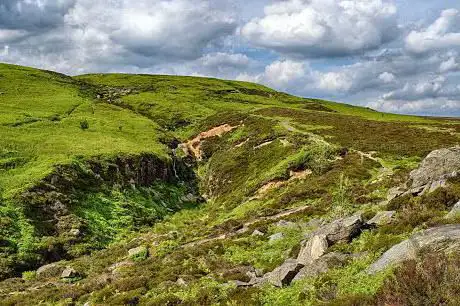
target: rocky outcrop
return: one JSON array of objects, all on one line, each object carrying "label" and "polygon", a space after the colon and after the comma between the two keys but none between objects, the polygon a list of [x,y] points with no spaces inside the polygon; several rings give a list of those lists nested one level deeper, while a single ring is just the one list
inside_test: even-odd
[{"label": "rocky outcrop", "polygon": [[460,250],[460,225],[450,225],[429,229],[414,235],[410,238],[394,246],[386,252],[374,263],[368,268],[368,273],[373,274],[384,270],[387,268],[400,263],[404,261],[416,258],[420,251],[430,251],[439,252],[444,251],[448,252]]},{"label": "rocky outcrop", "polygon": [[273,285],[278,287],[282,287],[290,284],[294,278],[305,265],[300,264],[297,260],[291,259],[287,259],[282,265],[278,267],[274,270],[264,275],[261,280],[257,281],[260,283],[269,283]]},{"label": "rocky outcrop", "polygon": [[431,152],[422,162],[419,168],[411,172],[410,177],[411,184],[409,185],[410,192],[416,194],[430,192],[445,185],[447,179],[454,177],[460,174],[460,146],[442,149]]},{"label": "rocky outcrop", "polygon": [[391,223],[393,219],[396,212],[397,211],[381,211],[377,213],[373,218],[366,222],[367,225],[372,227],[377,226],[385,225]]},{"label": "rocky outcrop", "polygon": [[297,259],[288,259],[281,265],[272,271],[259,278],[253,278],[247,285],[258,285],[268,283],[280,287],[288,285],[295,279],[299,279],[309,275],[316,275],[326,271],[331,267],[344,262],[349,256],[344,254],[336,253],[326,254],[329,247],[339,242],[348,242],[358,235],[359,235],[364,224],[360,213],[352,216],[336,220],[320,228],[309,235],[307,240],[303,242]]},{"label": "rocky outcrop", "polygon": [[340,267],[347,263],[352,257],[351,255],[336,252],[332,252],[320,257],[312,263],[305,265],[293,279],[295,281],[302,279],[306,277],[314,277],[322,273],[327,272],[330,268]]},{"label": "rocky outcrop", "polygon": [[453,206],[451,210],[446,216],[447,219],[458,217],[460,216],[460,201]]}]

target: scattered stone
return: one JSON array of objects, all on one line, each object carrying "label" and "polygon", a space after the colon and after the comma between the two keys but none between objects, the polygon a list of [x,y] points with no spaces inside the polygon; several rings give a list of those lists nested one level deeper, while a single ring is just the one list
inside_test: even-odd
[{"label": "scattered stone", "polygon": [[252,236],[262,236],[266,235],[262,232],[256,229],[256,231],[255,229],[251,235]]},{"label": "scattered stone", "polygon": [[235,281],[231,281],[239,288],[253,287],[251,286],[255,285],[249,282],[245,282],[238,280],[233,280]]},{"label": "scattered stone", "polygon": [[123,268],[130,267],[134,265],[133,262],[129,261],[126,260],[126,261],[119,262],[112,265],[108,268],[112,273],[113,274],[119,274]]},{"label": "scattered stone", "polygon": [[272,235],[269,238],[269,242],[272,242],[280,240],[284,238],[284,234],[282,233],[276,233]]},{"label": "scattered stone", "polygon": [[367,225],[374,226],[379,226],[389,224],[391,223],[396,212],[397,211],[380,211],[371,219],[367,222]]},{"label": "scattered stone", "polygon": [[71,229],[70,231],[70,235],[75,237],[79,237],[81,235],[81,231],[78,229]]},{"label": "scattered stone", "polygon": [[404,188],[400,187],[393,187],[388,190],[387,197],[387,202],[391,202],[394,199],[398,197],[404,193]]},{"label": "scattered stone", "polygon": [[325,236],[328,242],[329,246],[339,242],[350,242],[354,238],[360,234],[363,223],[361,213],[359,213],[352,216],[336,220],[331,223],[320,228],[316,233]]},{"label": "scattered stone", "polygon": [[264,275],[260,283],[265,283],[267,282],[277,287],[281,287],[289,285],[294,278],[303,267],[304,266],[294,259],[287,259],[282,265],[278,267],[274,270]]},{"label": "scattered stone", "polygon": [[61,277],[61,278],[66,279],[73,278],[81,276],[80,275],[76,270],[70,267],[68,267],[62,272]]},{"label": "scattered stone", "polygon": [[451,210],[446,216],[446,218],[451,219],[449,218],[453,218],[459,216],[460,216],[460,201],[454,205]]},{"label": "scattered stone", "polygon": [[176,282],[177,285],[182,286],[187,286],[187,285],[186,281],[182,278],[178,278]]},{"label": "scattered stone", "polygon": [[135,259],[144,259],[148,257],[148,249],[144,246],[138,246],[140,247],[133,248],[128,251],[128,254],[130,258]]},{"label": "scattered stone", "polygon": [[51,263],[51,264],[44,265],[37,269],[36,274],[37,278],[47,278],[59,276],[62,272],[62,267],[55,263]]},{"label": "scattered stone", "polygon": [[368,273],[373,274],[381,271],[389,267],[411,259],[415,259],[418,254],[421,250],[433,251],[438,252],[443,251],[450,252],[456,250],[460,250],[460,225],[448,225],[429,229],[419,233],[415,234],[410,238],[394,246],[386,252],[374,263],[368,268]]},{"label": "scattered stone", "polygon": [[305,245],[301,250],[298,256],[297,261],[304,265],[308,265],[312,263],[317,259],[326,253],[328,247],[328,243],[324,235],[315,235],[307,241]]},{"label": "scattered stone", "polygon": [[437,188],[445,185],[448,178],[457,177],[460,173],[460,146],[442,149],[431,152],[422,162],[419,168],[410,172],[410,179],[412,183],[410,187],[410,192],[415,193],[423,193],[435,190]]},{"label": "scattered stone", "polygon": [[278,227],[292,227],[296,225],[294,222],[287,221],[283,220],[281,220],[276,223],[277,228]]},{"label": "scattered stone", "polygon": [[348,262],[352,256],[351,255],[334,252],[331,252],[319,258],[310,264],[307,265],[300,270],[293,280],[296,281],[302,279],[306,277],[314,277],[320,274],[328,271],[329,269],[342,266]]}]

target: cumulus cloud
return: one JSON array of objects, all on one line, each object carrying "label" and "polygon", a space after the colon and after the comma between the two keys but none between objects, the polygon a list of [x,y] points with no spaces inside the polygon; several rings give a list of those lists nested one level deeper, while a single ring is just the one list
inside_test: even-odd
[{"label": "cumulus cloud", "polygon": [[[9,55],[3,55],[0,60],[35,66],[50,68],[67,68],[62,72],[79,73],[84,71],[99,70],[105,71],[119,67],[151,67],[165,62],[192,61],[201,57],[205,49],[216,44],[225,37],[233,33],[237,25],[232,11],[227,9],[226,0],[217,4],[209,0],[141,0],[137,1],[121,0],[103,0],[99,1],[87,0],[8,0],[0,5],[0,42],[15,42],[9,44],[10,50]],[[55,63],[56,57],[67,63]]]},{"label": "cumulus cloud", "polygon": [[384,72],[380,74],[379,77],[380,80],[385,83],[390,83],[394,82],[396,78],[394,74],[388,72]]},{"label": "cumulus cloud", "polygon": [[271,49],[284,53],[307,57],[337,56],[360,53],[365,50],[374,49],[396,38],[398,34],[397,17],[397,8],[393,3],[383,0],[371,0],[367,1],[355,0],[288,0],[286,1],[279,1],[265,7],[265,16],[261,18],[255,18],[242,27],[241,34],[255,45]]},{"label": "cumulus cloud", "polygon": [[2,0],[0,4],[0,28],[9,29],[20,29],[30,31],[38,31],[55,27],[63,23],[64,16],[74,5],[76,0]]},{"label": "cumulus cloud", "polygon": [[245,73],[238,76],[237,79],[240,80],[261,83],[283,90],[290,88],[296,88],[301,90],[305,87],[306,83],[311,77],[311,71],[309,65],[305,62],[286,59],[282,60],[277,60],[266,66],[263,73],[253,75]]},{"label": "cumulus cloud", "polygon": [[448,9],[443,11],[438,19],[431,25],[424,29],[411,31],[407,36],[405,40],[406,49],[413,53],[420,54],[432,51],[441,50],[456,47],[460,47],[460,15],[458,9]]}]

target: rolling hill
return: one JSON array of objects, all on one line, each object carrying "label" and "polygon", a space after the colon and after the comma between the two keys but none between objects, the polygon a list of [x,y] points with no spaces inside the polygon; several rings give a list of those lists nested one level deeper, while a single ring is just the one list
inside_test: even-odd
[{"label": "rolling hill", "polygon": [[[430,152],[460,144],[460,120],[452,118],[431,118],[381,113],[370,109],[321,100],[296,97],[256,84],[207,78],[153,75],[95,74],[71,77],[53,72],[0,63],[0,281],[0,296],[6,305],[30,305],[40,303],[52,305],[205,305],[229,303],[233,305],[354,304],[376,304],[413,294],[416,288],[396,286],[407,274],[390,269],[371,275],[365,271],[385,252],[417,231],[447,224],[456,224],[459,219],[443,217],[460,199],[460,181],[454,175],[432,192],[387,196],[398,186],[412,184],[410,174]],[[305,275],[294,282],[285,275],[279,279],[280,267],[302,254],[316,230],[325,231],[329,224],[349,224],[341,221],[359,214],[359,232],[333,233],[334,239],[329,237],[324,253],[340,264],[325,263],[327,269]],[[383,211],[391,211],[391,222],[372,227],[368,221]]]}]

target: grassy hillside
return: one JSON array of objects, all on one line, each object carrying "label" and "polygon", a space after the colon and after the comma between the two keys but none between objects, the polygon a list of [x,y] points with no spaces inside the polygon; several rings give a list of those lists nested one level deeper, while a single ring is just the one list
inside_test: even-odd
[{"label": "grassy hillside", "polygon": [[[439,223],[448,207],[426,207],[422,213],[410,206],[400,205],[395,227],[370,230],[350,244],[333,246],[339,251],[366,254],[348,264],[312,280],[307,279],[285,288],[274,289],[270,287],[238,288],[230,281],[245,280],[248,267],[267,272],[298,252],[300,244],[316,220],[326,222],[362,210],[369,218],[378,211],[388,189],[404,181],[411,170],[432,150],[460,143],[460,120],[428,118],[380,113],[369,109],[326,101],[296,97],[251,83],[204,78],[149,75],[100,74],[71,77],[24,67],[0,64],[0,278],[23,275],[23,280],[11,279],[0,282],[0,295],[6,303],[35,304],[40,301],[51,304],[82,304],[89,300],[92,305],[150,304],[154,305],[234,303],[280,305],[339,302],[350,297],[370,300],[384,285],[385,274],[372,277],[364,276],[364,269],[385,250],[420,228]],[[38,267],[56,261],[55,270],[69,266],[80,272],[77,277],[63,281],[58,272],[41,274],[35,272]],[[135,258],[129,258],[128,249],[141,246],[150,250]],[[336,289],[334,296],[326,296],[329,284]],[[267,237],[280,233],[284,239],[272,241]],[[296,226],[281,226],[279,220],[292,221]],[[449,192],[460,199],[460,193],[456,189]],[[264,236],[250,235],[257,228]],[[250,228],[249,232],[239,233],[240,228]],[[425,198],[420,206],[430,202]]]}]

